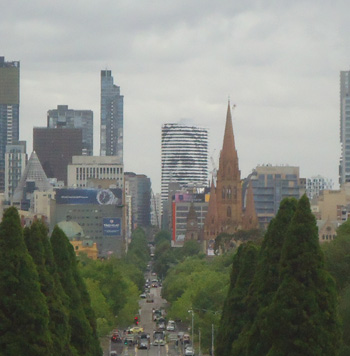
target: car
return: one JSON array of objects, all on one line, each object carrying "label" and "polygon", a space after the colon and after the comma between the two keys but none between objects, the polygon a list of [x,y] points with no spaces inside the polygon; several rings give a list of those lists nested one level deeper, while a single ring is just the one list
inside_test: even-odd
[{"label": "car", "polygon": [[154,301],[154,299],[153,294],[147,294],[146,302],[149,303],[153,303]]},{"label": "car", "polygon": [[147,296],[146,293],[142,293],[140,296],[140,298],[145,299],[146,299]]},{"label": "car", "polygon": [[140,333],[145,331],[144,330],[143,328],[138,326],[133,326],[135,327],[130,328],[130,332],[134,334]]},{"label": "car", "polygon": [[114,351],[114,350],[110,352],[110,356],[118,356],[117,351]]},{"label": "car", "polygon": [[116,342],[121,342],[121,340],[120,336],[118,332],[113,332],[112,336],[111,337],[111,342],[118,343]]},{"label": "car", "polygon": [[185,352],[185,356],[193,356],[195,355],[193,347],[189,346],[187,348],[186,346]]},{"label": "car", "polygon": [[161,329],[165,329],[165,324],[163,321],[158,323],[158,328]]},{"label": "car", "polygon": [[175,322],[173,320],[169,320],[166,328],[167,331],[174,331],[175,329]]},{"label": "car", "polygon": [[153,288],[157,288],[158,287],[157,283],[152,283],[151,287]]}]

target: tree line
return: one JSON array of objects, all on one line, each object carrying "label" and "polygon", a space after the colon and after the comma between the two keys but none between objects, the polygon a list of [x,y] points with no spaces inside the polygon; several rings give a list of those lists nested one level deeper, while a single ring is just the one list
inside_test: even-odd
[{"label": "tree line", "polygon": [[318,232],[315,217],[311,212],[308,198],[304,195],[300,200],[286,199],[282,201],[277,215],[270,223],[261,245],[249,243],[240,246],[234,256],[230,278],[229,290],[224,304],[219,328],[217,333],[216,354],[221,356],[248,355],[270,356],[305,355],[337,355],[340,349],[342,329],[338,309],[338,298],[335,281],[327,270],[325,259],[318,240]]},{"label": "tree line", "polygon": [[4,213],[0,228],[0,351],[2,355],[28,355],[32,356],[61,355],[73,356],[82,355],[93,356],[102,355],[97,333],[96,319],[90,301],[90,297],[82,277],[79,272],[75,253],[73,247],[63,232],[56,226],[49,240],[47,228],[40,222],[34,222],[30,228],[22,229],[17,209],[11,206]]}]

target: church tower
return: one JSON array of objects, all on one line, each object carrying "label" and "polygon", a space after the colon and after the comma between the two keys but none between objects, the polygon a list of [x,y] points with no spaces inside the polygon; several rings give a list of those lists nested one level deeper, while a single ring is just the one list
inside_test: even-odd
[{"label": "church tower", "polygon": [[224,135],[223,146],[220,154],[219,167],[217,174],[217,179],[216,196],[219,224],[219,232],[233,233],[242,228],[242,192],[241,177],[238,162],[238,157],[234,137],[230,105],[230,101],[228,104],[225,129]]}]

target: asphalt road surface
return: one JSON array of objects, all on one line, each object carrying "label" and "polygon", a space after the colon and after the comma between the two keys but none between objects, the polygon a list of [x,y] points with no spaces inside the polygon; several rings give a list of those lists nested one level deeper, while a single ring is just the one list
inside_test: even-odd
[{"label": "asphalt road surface", "polygon": [[152,346],[153,338],[153,332],[156,328],[156,323],[152,319],[152,309],[158,309],[166,307],[166,301],[160,297],[161,288],[151,288],[150,294],[153,294],[154,298],[154,303],[147,303],[145,298],[139,301],[140,309],[140,326],[144,327],[144,332],[150,334],[151,345],[148,350],[138,349],[137,346],[128,346],[121,343],[110,343],[109,350],[103,355],[107,356],[112,351],[116,351],[118,356],[175,356],[182,355],[181,350],[176,348],[175,342],[177,335],[177,329],[173,332],[166,332],[167,336],[167,343],[163,346]]}]

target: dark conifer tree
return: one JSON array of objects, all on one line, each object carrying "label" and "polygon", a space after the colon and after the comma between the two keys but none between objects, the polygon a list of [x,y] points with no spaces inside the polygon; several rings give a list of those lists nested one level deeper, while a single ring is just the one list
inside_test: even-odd
[{"label": "dark conifer tree", "polygon": [[280,262],[282,247],[285,241],[288,228],[297,206],[297,200],[293,198],[286,198],[281,202],[279,210],[275,218],[270,222],[261,247],[255,275],[247,298],[249,322],[247,322],[239,338],[233,346],[233,355],[241,355],[258,356],[265,355],[271,347],[272,340],[265,334],[266,326],[266,312],[279,286],[280,266]]},{"label": "dark conifer tree", "polygon": [[68,306],[68,299],[64,292],[58,277],[57,271],[48,237],[48,232],[45,226],[42,222],[34,222],[30,228],[26,228],[24,234],[27,247],[37,267],[42,292],[45,296],[49,311],[50,318],[49,327],[51,333],[53,344],[52,356],[72,355],[70,344],[70,330],[68,314],[68,309],[64,306],[64,302]]},{"label": "dark conifer tree", "polygon": [[19,355],[38,356],[51,355],[53,346],[48,326],[49,322],[49,314],[45,297],[41,292],[38,274],[36,267],[28,251],[24,241],[23,234],[18,213],[14,207],[10,207],[5,212],[0,227],[0,351],[2,355],[15,356]]},{"label": "dark conifer tree", "polygon": [[85,312],[83,299],[76,282],[77,266],[76,258],[73,247],[61,229],[56,226],[53,231],[51,238],[51,242],[53,253],[61,283],[64,290],[70,299],[69,310],[69,320],[71,328],[71,344],[76,350],[78,355],[93,356],[97,356],[102,355],[102,350],[96,346],[96,334],[90,324]]},{"label": "dark conifer tree", "polygon": [[249,242],[240,246],[234,256],[233,261],[232,270],[230,278],[230,285],[227,297],[225,301],[216,342],[216,350],[215,354],[222,356],[230,356],[233,342],[237,339],[247,321],[247,308],[246,297],[255,272],[258,256],[258,247],[254,244]]},{"label": "dark conifer tree", "polygon": [[266,334],[272,339],[272,346],[267,354],[269,356],[282,356],[296,355],[323,356],[336,355],[340,344],[340,325],[337,313],[337,296],[334,281],[324,267],[324,259],[319,246],[318,233],[315,217],[311,212],[308,198],[304,195],[298,202],[297,208],[290,225],[282,251],[281,262],[280,285],[274,297],[268,315]]}]

